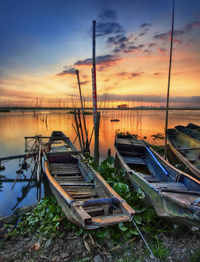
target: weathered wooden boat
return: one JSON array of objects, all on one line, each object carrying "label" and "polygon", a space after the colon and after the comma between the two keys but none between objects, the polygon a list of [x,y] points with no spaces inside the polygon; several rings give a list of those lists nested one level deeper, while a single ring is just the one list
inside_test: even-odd
[{"label": "weathered wooden boat", "polygon": [[122,222],[130,221],[134,211],[106,182],[98,173],[89,166],[80,151],[78,151],[68,137],[66,137],[61,131],[54,131],[51,136],[47,145],[47,151],[45,155],[45,172],[50,185],[50,187],[58,203],[62,208],[67,218],[73,223],[87,229],[94,229],[100,227],[111,225]]},{"label": "weathered wooden boat", "polygon": [[175,129],[182,133],[191,137],[194,139],[198,140],[200,145],[200,127],[191,123],[186,126],[182,126],[182,125],[175,126]]},{"label": "weathered wooden boat", "polygon": [[176,129],[168,129],[167,132],[168,141],[169,147],[177,161],[177,162],[181,163],[186,166],[193,176],[197,177],[199,180],[200,176],[200,141]]},{"label": "weathered wooden boat", "polygon": [[135,189],[140,189],[144,192],[145,198],[143,199],[152,205],[159,216],[175,223],[200,227],[200,182],[191,176],[175,168],[158,155],[152,148],[148,147],[144,141],[141,141],[130,135],[116,135],[115,139],[116,157],[116,167],[118,168],[123,167],[126,171],[127,176]]}]

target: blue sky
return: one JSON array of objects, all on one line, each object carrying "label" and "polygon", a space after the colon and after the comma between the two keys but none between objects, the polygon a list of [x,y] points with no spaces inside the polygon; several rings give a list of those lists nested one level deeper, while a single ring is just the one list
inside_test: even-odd
[{"label": "blue sky", "polygon": [[[131,85],[135,85],[132,94],[140,95],[157,95],[159,88],[159,81],[151,79],[150,75],[158,75],[163,90],[168,68],[169,42],[168,32],[171,26],[171,17],[172,1],[154,0],[141,0],[134,1],[126,0],[122,1],[118,0],[114,1],[80,0],[75,1],[65,0],[9,0],[0,2],[0,90],[2,94],[1,99],[8,99],[26,96],[31,97],[48,95],[55,96],[60,92],[61,96],[73,93],[77,94],[75,88],[76,82],[73,78],[73,74],[66,73],[76,67],[82,72],[82,82],[88,83],[86,95],[88,95],[91,81],[89,64],[92,51],[91,28],[93,19],[97,20],[97,53],[99,64],[99,87],[98,92],[102,94],[108,91],[112,94],[128,94],[122,89],[131,90]],[[189,80],[193,79],[191,96],[198,96],[199,68],[200,20],[200,1],[194,0],[175,0],[175,33],[174,58],[178,58],[174,64],[174,73],[177,75],[181,73],[189,76],[185,84],[180,80],[184,77],[177,78],[175,82],[178,87],[179,92],[174,92],[174,96],[189,96],[190,92],[182,93],[181,87],[186,90],[189,84]],[[113,88],[118,80],[122,81],[122,85],[117,84],[117,88]],[[164,97],[164,91],[159,94]],[[112,77],[113,81],[106,81]],[[152,81],[148,88],[147,83]],[[185,67],[187,63],[190,68]]]}]

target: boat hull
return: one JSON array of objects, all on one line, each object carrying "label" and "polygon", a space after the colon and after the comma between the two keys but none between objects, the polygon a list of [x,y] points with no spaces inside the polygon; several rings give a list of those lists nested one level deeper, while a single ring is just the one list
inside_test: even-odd
[{"label": "boat hull", "polygon": [[[69,220],[73,223],[86,229],[93,229],[123,222],[130,221],[135,212],[106,182],[99,174],[88,165],[86,160],[80,152],[78,152],[74,146],[65,135],[57,131],[51,137],[48,147],[50,152],[44,153],[45,167],[45,171],[52,193],[61,207],[67,218]],[[64,151],[63,149],[68,149]]]},{"label": "boat hull", "polygon": [[177,163],[181,163],[187,167],[187,168],[195,177],[200,178],[200,141],[198,141],[182,133],[175,129],[168,129],[167,134],[168,138],[168,142],[170,150],[173,152],[174,156],[177,160]]},{"label": "boat hull", "polygon": [[[152,205],[154,208],[158,216],[174,223],[181,224],[189,226],[195,226],[200,228],[200,207],[190,204],[194,201],[200,197],[200,185],[194,193],[193,195],[188,195],[188,192],[179,192],[179,185],[176,185],[176,183],[166,181],[162,181],[154,177],[151,182],[147,181],[146,175],[141,173],[134,170],[134,165],[131,166],[126,163],[125,158],[121,155],[116,146],[116,157],[115,159],[117,168],[124,168],[126,172],[128,178],[136,191],[139,189],[142,190],[145,196],[144,201]],[[170,170],[172,168],[175,176],[179,174],[177,169],[175,169],[164,160],[163,159],[160,161],[164,161],[166,170]],[[154,152],[157,160],[160,157],[152,150],[153,154]],[[198,186],[198,181],[194,181]],[[130,151],[133,155],[134,150]],[[189,180],[190,176],[185,177]],[[171,192],[169,191],[171,186]]]}]

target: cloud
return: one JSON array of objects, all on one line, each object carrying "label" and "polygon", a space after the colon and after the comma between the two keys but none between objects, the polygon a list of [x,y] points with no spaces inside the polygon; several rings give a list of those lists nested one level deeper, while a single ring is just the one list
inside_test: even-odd
[{"label": "cloud", "polygon": [[161,53],[165,53],[166,52],[166,48],[158,48],[158,49]]},{"label": "cloud", "polygon": [[151,26],[153,24],[149,23],[144,23],[139,26],[142,28],[147,28]]},{"label": "cloud", "polygon": [[70,67],[72,68],[69,68],[65,70],[64,70],[61,72],[56,74],[57,76],[72,75],[76,74],[76,69],[74,67]]},{"label": "cloud", "polygon": [[134,78],[142,75],[144,72],[141,72],[137,73],[133,73],[130,75]]},{"label": "cloud", "polygon": [[[165,41],[170,40],[171,36],[171,31],[168,32],[154,35],[154,39],[162,40]],[[184,34],[185,32],[182,30],[174,30],[174,37],[180,36]]]},{"label": "cloud", "polygon": [[81,85],[85,85],[91,82],[89,81],[84,81],[80,82]]},{"label": "cloud", "polygon": [[120,35],[113,36],[108,38],[106,42],[109,44],[113,44],[116,45],[128,42],[128,40],[126,36],[122,34]]},{"label": "cloud", "polygon": [[138,35],[140,37],[147,34],[145,33],[147,32],[143,32]]},{"label": "cloud", "polygon": [[[166,97],[153,95],[138,95],[130,94],[126,95],[110,94],[103,94],[99,96],[103,98],[106,97],[107,100],[112,101],[133,101],[133,96],[135,102],[140,102],[159,103],[166,103]],[[191,106],[200,104],[200,96],[192,96],[190,97],[172,97],[170,98],[170,102],[174,103],[178,103],[187,106],[187,105]]]},{"label": "cloud", "polygon": [[[119,61],[122,60],[118,57],[113,55],[104,55],[102,56],[97,56],[96,59],[96,63],[97,65],[101,65],[102,66],[97,69],[100,71],[105,70],[103,69],[109,66],[113,65]],[[73,65],[78,66],[83,66],[92,65],[92,58],[88,58],[88,59],[83,60],[79,60]]]},{"label": "cloud", "polygon": [[149,43],[148,46],[150,48],[156,46],[156,43]]},{"label": "cloud", "polygon": [[110,9],[104,9],[100,15],[98,16],[98,20],[108,21],[110,20],[115,21],[117,19],[117,15],[115,11]]},{"label": "cloud", "polygon": [[98,37],[107,35],[112,34],[116,34],[123,33],[124,31],[121,25],[115,22],[97,22],[96,29],[96,36]]},{"label": "cloud", "polygon": [[196,28],[200,27],[200,21],[194,21],[190,23],[185,26],[185,31],[190,31],[194,28]]},{"label": "cloud", "polygon": [[127,48],[123,51],[126,53],[133,53],[137,51],[140,51],[144,46],[145,45],[141,44],[137,46],[131,45],[133,46],[127,46]]},{"label": "cloud", "polygon": [[128,72],[119,72],[121,73],[117,73],[116,75],[121,77],[125,77],[129,79],[130,79],[141,76],[144,72],[132,72],[134,73]]}]

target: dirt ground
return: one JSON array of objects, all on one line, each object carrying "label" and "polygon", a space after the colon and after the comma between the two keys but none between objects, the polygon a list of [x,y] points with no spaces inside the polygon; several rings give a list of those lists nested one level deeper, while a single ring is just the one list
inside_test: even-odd
[{"label": "dirt ground", "polygon": [[[42,238],[38,238],[37,234],[30,235],[25,237],[20,236],[14,237],[9,237],[4,227],[5,224],[12,223],[17,217],[0,217],[0,262],[11,261],[15,262],[28,261],[36,261],[40,262],[45,261],[59,262],[66,261],[85,261],[102,262],[106,261],[110,262],[115,261],[120,262],[127,261],[146,262],[157,261],[190,262],[200,261],[200,232],[197,230],[190,230],[179,226],[173,233],[161,233],[157,236],[158,240],[157,246],[152,249],[157,258],[157,259],[151,257],[140,237],[138,236],[126,242],[112,243],[109,239],[104,239],[101,243],[95,239],[89,233],[82,236],[77,236],[72,232],[63,231],[63,235],[52,239]],[[148,236],[145,236],[148,240],[149,242]]]}]

